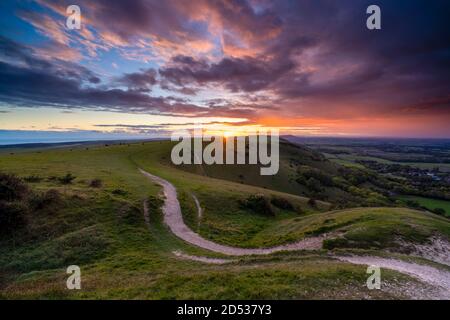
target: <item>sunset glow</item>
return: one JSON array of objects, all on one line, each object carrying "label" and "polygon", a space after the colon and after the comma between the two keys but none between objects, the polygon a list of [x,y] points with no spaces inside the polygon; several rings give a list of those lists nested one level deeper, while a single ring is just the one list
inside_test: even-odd
[{"label": "sunset glow", "polygon": [[[384,16],[383,29],[369,31],[365,26],[367,2],[337,5],[327,1],[318,1],[314,8],[305,1],[190,1],[134,1],[125,5],[123,1],[78,1],[81,11],[82,21],[80,30],[69,30],[66,25],[66,8],[72,2],[39,0],[16,4],[6,1],[0,5],[3,24],[0,39],[1,82],[0,87],[0,129],[10,131],[40,131],[110,133],[133,137],[167,136],[176,129],[187,129],[200,124],[211,132],[222,132],[225,136],[243,134],[247,129],[277,127],[282,134],[324,136],[450,137],[450,110],[448,49],[449,28],[445,27],[445,11],[419,1],[403,4],[391,1],[380,1],[385,12],[400,12],[409,18],[407,28],[399,17]],[[423,12],[419,16],[407,12]]]}]

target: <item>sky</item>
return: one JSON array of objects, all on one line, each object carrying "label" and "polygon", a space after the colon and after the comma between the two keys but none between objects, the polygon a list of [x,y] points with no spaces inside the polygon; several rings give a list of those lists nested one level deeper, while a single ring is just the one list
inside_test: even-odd
[{"label": "sky", "polygon": [[[335,0],[246,0],[133,0],[58,0],[14,1],[6,0],[0,2],[0,145],[4,141],[58,136],[62,139],[168,136],[173,130],[191,128],[200,124],[211,132],[241,133],[250,128],[278,128],[284,134],[323,136],[349,136],[450,138],[450,31],[448,19],[450,1],[397,0],[393,1]],[[366,8],[374,3],[381,8],[381,30],[368,30]],[[71,30],[66,27],[67,7],[74,4],[81,8],[81,30]]]}]

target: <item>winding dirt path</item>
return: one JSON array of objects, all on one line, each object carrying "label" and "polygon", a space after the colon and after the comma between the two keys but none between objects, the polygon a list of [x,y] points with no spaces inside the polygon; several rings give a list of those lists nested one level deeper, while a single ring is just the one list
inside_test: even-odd
[{"label": "winding dirt path", "polygon": [[[141,173],[153,181],[162,186],[165,198],[163,208],[164,222],[176,236],[189,243],[205,249],[226,255],[234,256],[255,255],[265,255],[281,251],[312,250],[322,249],[322,241],[335,235],[325,234],[321,236],[306,238],[300,241],[290,244],[282,245],[269,248],[239,248],[218,244],[203,238],[198,234],[192,231],[183,221],[181,209],[177,196],[176,188],[169,182],[157,176],[151,174],[139,168]],[[450,272],[443,269],[440,269],[429,266],[393,259],[370,256],[332,256],[336,259],[354,264],[369,265],[373,265],[407,274],[435,288],[437,292],[417,293],[413,287],[410,295],[414,297],[421,298],[450,299]],[[177,251],[173,251],[173,254],[180,258],[207,263],[216,264],[223,264],[235,261],[230,259],[224,259],[203,257],[190,255]],[[194,200],[199,211],[201,215],[201,207],[195,195]],[[144,204],[144,211],[148,211],[146,202]],[[147,214],[146,221],[148,224],[148,213],[144,213]]]},{"label": "winding dirt path", "polygon": [[411,292],[413,296],[416,295],[420,298],[425,298],[450,299],[450,272],[429,266],[400,260],[369,256],[336,256],[335,258],[341,261],[349,262],[353,264],[370,265],[376,266],[401,272],[409,275],[419,280],[432,286],[437,289],[437,293],[428,293],[428,297],[420,292]]},{"label": "winding dirt path", "polygon": [[139,169],[142,174],[163,187],[165,199],[163,207],[164,222],[175,235],[181,239],[189,243],[204,249],[227,255],[235,256],[254,255],[265,255],[281,251],[314,250],[321,249],[323,240],[330,236],[325,234],[321,236],[306,238],[300,241],[294,243],[267,248],[239,248],[218,244],[203,238],[198,234],[192,231],[183,221],[181,209],[177,196],[176,188],[169,182],[157,176],[151,174],[141,169]]}]

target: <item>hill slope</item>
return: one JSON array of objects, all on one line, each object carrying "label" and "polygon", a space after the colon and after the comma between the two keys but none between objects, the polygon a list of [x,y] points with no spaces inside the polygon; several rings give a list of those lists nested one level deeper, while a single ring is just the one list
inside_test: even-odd
[{"label": "hill slope", "polygon": [[[173,183],[177,188],[185,222],[204,237],[220,243],[248,247],[268,246],[292,242],[311,234],[319,234],[332,230],[340,232],[345,241],[329,242],[327,248],[340,248],[341,252],[353,252],[354,248],[374,254],[376,249],[401,247],[398,240],[426,244],[432,236],[449,237],[450,224],[447,220],[418,211],[385,208],[375,209],[364,208],[327,212],[329,204],[320,201],[311,207],[307,198],[267,189],[190,173],[173,167],[167,161],[172,143],[158,142],[60,149],[0,156],[0,166],[3,172],[13,173],[29,182],[24,182],[28,191],[15,199],[1,199],[7,206],[24,215],[26,224],[10,229],[8,234],[2,233],[0,239],[0,298],[164,298],[168,299],[217,298],[222,299],[257,298],[404,298],[410,295],[404,289],[413,286],[421,293],[431,289],[415,279],[394,271],[383,270],[383,280],[393,284],[387,290],[365,290],[366,267],[335,260],[323,251],[282,253],[265,257],[247,257],[239,262],[225,265],[213,265],[181,259],[172,252],[180,251],[190,255],[209,257],[223,257],[215,253],[189,245],[175,237],[162,222],[160,187],[151,183],[138,171],[140,167]],[[70,291],[65,288],[65,268],[72,264],[80,265],[82,272],[82,291]],[[267,215],[255,210],[250,201],[255,194],[269,201],[272,214]],[[193,193],[204,210],[199,224]],[[143,215],[143,202],[149,200],[149,220],[147,225]],[[293,206],[280,208],[270,201],[281,198]],[[66,173],[71,173],[75,179],[67,184]]]},{"label": "hill slope", "polygon": [[[261,176],[260,171],[260,165],[204,165],[180,165],[175,167],[183,170],[200,175],[237,182],[243,184],[252,185],[302,196],[309,197],[332,203],[338,208],[361,206],[375,206],[390,205],[394,204],[389,198],[390,183],[381,176],[362,168],[349,168],[327,160],[323,155],[309,148],[291,143],[281,138],[280,143],[280,165],[278,173],[272,176]],[[169,160],[166,165],[172,165]]]}]

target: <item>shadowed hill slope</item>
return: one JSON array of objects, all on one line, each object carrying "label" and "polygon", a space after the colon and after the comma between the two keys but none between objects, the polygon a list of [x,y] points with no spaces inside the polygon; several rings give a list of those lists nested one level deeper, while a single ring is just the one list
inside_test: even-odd
[{"label": "shadowed hill slope", "polygon": [[[246,184],[312,198],[332,203],[337,208],[361,206],[381,206],[394,204],[389,199],[389,187],[387,181],[381,176],[364,169],[344,167],[328,160],[320,153],[309,148],[291,143],[285,140],[280,139],[280,161],[278,174],[271,176],[264,176],[260,174],[260,165],[252,165],[248,164],[218,165],[194,164],[188,165],[184,164],[175,166],[179,169],[204,176]],[[170,156],[166,156],[166,164],[171,166]]]}]

